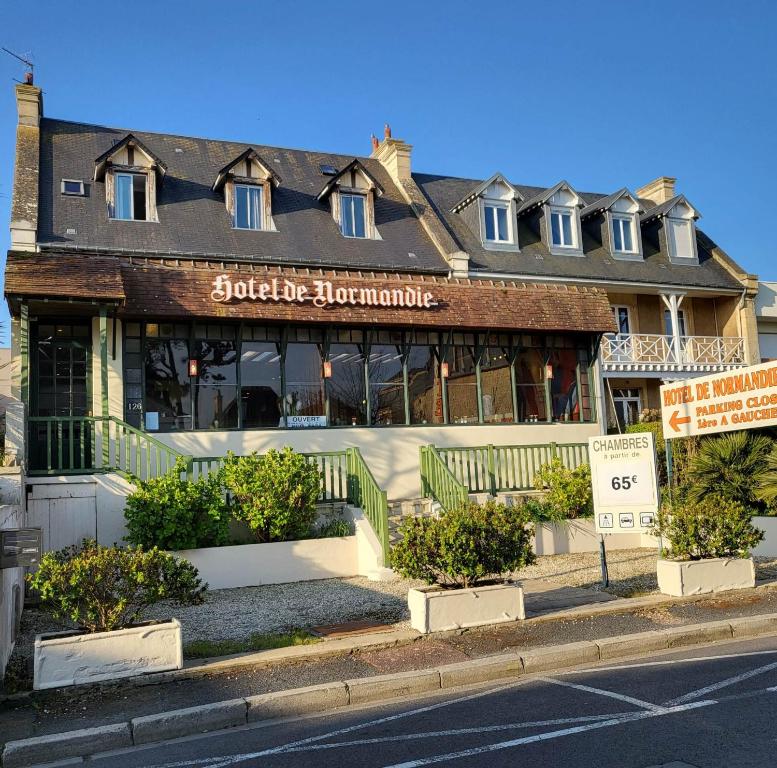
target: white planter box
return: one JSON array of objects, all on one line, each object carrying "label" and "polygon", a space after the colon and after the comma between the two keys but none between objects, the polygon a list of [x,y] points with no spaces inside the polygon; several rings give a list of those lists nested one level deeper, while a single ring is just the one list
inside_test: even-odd
[{"label": "white planter box", "polygon": [[755,586],[755,570],[752,558],[716,558],[694,561],[676,561],[661,559],[657,560],[657,572],[659,591],[665,594],[676,596],[694,595],[736,589],[751,588]]},{"label": "white planter box", "polygon": [[34,686],[36,690],[129,677],[147,673],[166,671],[183,668],[183,659],[180,621],[174,619],[168,622],[150,623],[108,632],[88,633],[61,632],[36,636],[34,654]]},{"label": "white planter box", "polygon": [[408,594],[408,604],[411,614],[411,627],[424,634],[434,632],[521,620],[525,618],[523,586],[511,583],[484,586],[465,589],[442,589],[435,586],[417,589],[409,589]]}]

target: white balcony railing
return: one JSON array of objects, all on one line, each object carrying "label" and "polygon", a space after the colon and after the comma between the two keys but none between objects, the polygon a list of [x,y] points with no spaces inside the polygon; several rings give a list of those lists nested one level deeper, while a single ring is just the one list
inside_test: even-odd
[{"label": "white balcony railing", "polygon": [[738,337],[684,336],[676,340],[671,336],[648,334],[608,334],[603,337],[601,348],[601,359],[605,371],[711,370],[712,371],[745,365],[744,340]]}]

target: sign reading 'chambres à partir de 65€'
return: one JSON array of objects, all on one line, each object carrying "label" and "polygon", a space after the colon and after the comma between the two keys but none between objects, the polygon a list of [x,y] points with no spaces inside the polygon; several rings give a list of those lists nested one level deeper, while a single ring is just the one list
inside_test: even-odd
[{"label": "sign reading 'chambres \u00e0 partir de 65\u20ac'", "polygon": [[654,435],[649,432],[620,435],[612,435],[589,438],[589,459],[591,470],[596,532],[604,534],[631,532],[643,533],[649,531],[653,526],[658,506],[658,492],[656,468]]},{"label": "sign reading 'chambres \u00e0 partir de 65\u20ac'", "polygon": [[777,361],[662,385],[660,391],[664,437],[668,439],[772,426],[777,425]]}]

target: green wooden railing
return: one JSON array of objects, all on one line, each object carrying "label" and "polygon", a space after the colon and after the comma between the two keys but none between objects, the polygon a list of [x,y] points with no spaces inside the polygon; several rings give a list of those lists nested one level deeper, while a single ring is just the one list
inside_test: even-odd
[{"label": "green wooden railing", "polygon": [[[566,467],[572,469],[588,461],[588,447],[586,443],[571,443],[565,444],[549,443],[547,444],[527,445],[481,446],[438,448],[434,449],[440,461],[450,473],[452,477],[470,493],[488,493],[495,496],[498,492],[529,490],[534,489],[534,479],[538,470],[554,458],[560,458]],[[436,488],[430,485],[429,490],[434,497],[446,506],[436,492]],[[425,485],[422,453],[422,485]],[[439,486],[440,492],[447,492],[445,484]]]},{"label": "green wooden railing", "polygon": [[[218,471],[224,460],[224,456],[198,457],[183,454],[154,437],[114,417],[28,417],[28,474],[34,476],[114,472],[145,480],[165,474],[173,468],[179,458],[185,459],[187,476],[195,478]],[[330,451],[304,454],[308,462],[315,465],[321,474],[320,502],[348,502],[362,509],[383,547],[384,565],[389,561],[388,505],[386,492],[380,489],[357,447],[340,451]]]},{"label": "green wooden railing", "polygon": [[388,520],[388,501],[386,491],[381,490],[357,447],[346,449],[347,466],[348,498],[350,502],[361,509],[373,528],[380,542],[383,553],[383,565],[388,568],[390,550]]},{"label": "green wooden railing", "polygon": [[420,446],[420,467],[422,490],[422,496],[430,496],[440,503],[444,510],[450,510],[467,501],[468,497],[468,490],[465,484],[460,482],[442,459],[437,449],[433,445]]}]

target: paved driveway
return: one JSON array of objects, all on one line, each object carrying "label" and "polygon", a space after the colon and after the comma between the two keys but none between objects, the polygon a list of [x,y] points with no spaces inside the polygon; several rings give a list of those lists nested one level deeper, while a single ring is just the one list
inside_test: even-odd
[{"label": "paved driveway", "polygon": [[386,705],[224,731],[96,758],[93,766],[164,768],[289,768],[301,766],[328,768],[417,768],[427,765],[500,768],[522,766],[592,768],[644,768],[658,766],[710,768],[777,765],[777,731],[773,728],[777,699],[777,639],[769,638],[659,656],[650,661],[640,661],[519,679],[510,684],[467,689]]}]

